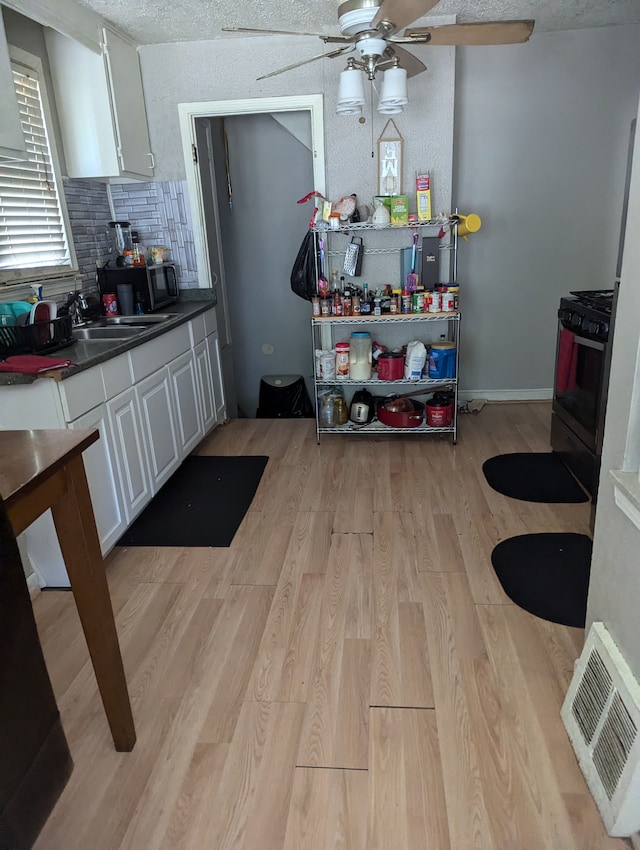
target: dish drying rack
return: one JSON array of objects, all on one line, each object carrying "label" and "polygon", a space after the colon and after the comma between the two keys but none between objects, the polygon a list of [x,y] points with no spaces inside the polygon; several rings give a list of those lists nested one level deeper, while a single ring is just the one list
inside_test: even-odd
[{"label": "dish drying rack", "polygon": [[51,353],[75,343],[72,332],[72,319],[70,315],[64,315],[49,321],[39,322],[22,326],[13,325],[9,326],[0,326],[0,359],[11,355],[24,354]]}]

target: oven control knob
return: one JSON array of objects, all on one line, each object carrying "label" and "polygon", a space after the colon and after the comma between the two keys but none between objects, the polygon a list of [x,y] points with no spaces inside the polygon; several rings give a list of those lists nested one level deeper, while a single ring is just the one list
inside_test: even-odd
[{"label": "oven control knob", "polygon": [[569,322],[572,326],[576,327],[580,327],[582,324],[583,318],[579,313],[570,312],[569,317]]}]

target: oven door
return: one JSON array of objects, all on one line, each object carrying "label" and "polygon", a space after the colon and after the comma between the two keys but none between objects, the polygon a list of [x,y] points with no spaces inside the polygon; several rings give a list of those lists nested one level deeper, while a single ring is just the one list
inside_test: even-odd
[{"label": "oven door", "polygon": [[564,376],[564,380],[559,380],[558,371],[561,367],[559,361],[556,365],[556,386],[553,409],[561,418],[591,450],[596,451],[606,354],[606,343],[592,339],[573,332],[573,350],[568,373]]}]

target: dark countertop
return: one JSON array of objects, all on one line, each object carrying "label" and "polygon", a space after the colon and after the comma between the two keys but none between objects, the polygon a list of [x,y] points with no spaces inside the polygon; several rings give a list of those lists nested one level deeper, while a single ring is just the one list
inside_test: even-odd
[{"label": "dark countertop", "polygon": [[[72,360],[72,366],[50,374],[63,380],[87,369],[105,362],[137,346],[147,342],[186,322],[216,305],[216,299],[212,297],[195,300],[191,297],[181,298],[179,302],[157,312],[172,314],[172,318],[150,327],[134,337],[118,340],[93,341],[89,342],[79,340],[69,346],[51,354],[52,358],[67,358]],[[46,373],[42,376],[6,372],[0,374],[0,387],[5,386],[30,384],[41,377],[47,377]]]}]

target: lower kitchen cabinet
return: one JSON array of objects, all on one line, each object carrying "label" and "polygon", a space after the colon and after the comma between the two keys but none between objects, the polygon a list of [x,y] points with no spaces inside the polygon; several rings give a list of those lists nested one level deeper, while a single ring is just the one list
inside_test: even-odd
[{"label": "lower kitchen cabinet", "polygon": [[[140,411],[142,432],[145,438],[152,496],[158,491],[180,464],[181,458],[178,450],[170,374],[169,369],[164,367],[135,386]],[[188,356],[193,357],[192,352],[187,352]]]},{"label": "lower kitchen cabinet", "polygon": [[[29,385],[0,387],[0,428],[98,428],[101,438],[83,454],[102,553],[106,554],[183,460],[215,425],[226,419],[215,312],[213,308],[191,320],[199,332],[182,325],[127,352],[60,382],[42,378]],[[45,583],[51,586],[69,586],[50,514],[39,519],[25,532],[30,560]]]},{"label": "lower kitchen cabinet", "polygon": [[204,436],[205,431],[212,427],[215,421],[208,421],[206,427],[203,426],[204,414],[200,411],[207,403],[207,387],[199,378],[197,372],[200,367],[198,360],[198,349],[185,353],[170,363],[168,368],[175,407],[176,428],[180,458],[182,459],[191,452]]},{"label": "lower kitchen cabinet", "polygon": [[216,422],[224,421],[226,414],[226,410],[223,387],[223,381],[218,332],[216,331],[205,338],[210,361],[213,385],[214,407],[216,412],[215,419]]},{"label": "lower kitchen cabinet", "polygon": [[[115,454],[122,490],[122,500],[128,523],[134,518],[151,498],[151,491],[147,469],[146,450],[141,428],[141,422],[135,388],[131,387],[106,404],[113,435]],[[91,489],[92,500],[95,492]]]},{"label": "lower kitchen cabinet", "polygon": [[101,405],[75,420],[67,426],[71,429],[84,429],[97,428],[101,438],[82,453],[89,488],[92,495],[92,501],[101,548],[104,554],[112,548],[127,527],[127,516],[124,510],[121,484],[117,464],[113,463],[115,456],[115,448],[106,404]]},{"label": "lower kitchen cabinet", "polygon": [[194,352],[198,385],[198,393],[200,400],[200,410],[203,429],[204,434],[208,432],[216,421],[216,400],[214,390],[210,355],[207,341],[203,340],[195,346]]}]

